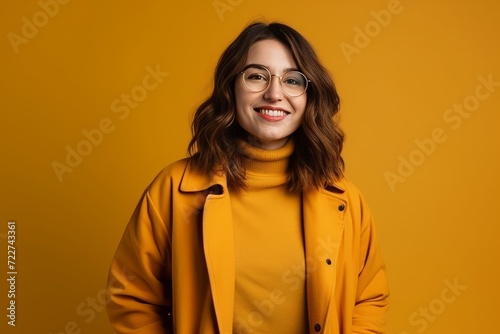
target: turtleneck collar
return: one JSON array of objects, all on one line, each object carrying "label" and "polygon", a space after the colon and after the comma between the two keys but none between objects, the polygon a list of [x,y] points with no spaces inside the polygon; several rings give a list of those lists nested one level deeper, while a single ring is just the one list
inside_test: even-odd
[{"label": "turtleneck collar", "polygon": [[289,158],[293,152],[294,148],[294,141],[290,138],[281,148],[274,150],[266,150],[253,146],[246,142],[242,141],[240,143],[240,149],[245,157],[246,178],[248,189],[257,188],[264,188],[284,185],[287,181],[287,170],[289,162]]}]

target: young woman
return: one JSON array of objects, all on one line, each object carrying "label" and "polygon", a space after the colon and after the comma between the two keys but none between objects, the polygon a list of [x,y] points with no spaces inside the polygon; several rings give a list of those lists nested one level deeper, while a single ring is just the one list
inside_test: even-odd
[{"label": "young woman", "polygon": [[212,95],[197,109],[193,123],[193,137],[189,147],[190,157],[169,165],[158,175],[145,192],[125,232],[112,264],[110,273],[108,313],[112,326],[120,333],[228,333],[383,333],[389,295],[384,264],[380,255],[371,214],[358,190],[342,176],[344,164],[341,155],[343,135],[334,118],[339,108],[339,99],[330,76],[318,60],[310,44],[294,29],[279,23],[255,23],[248,26],[223,53],[217,65]]}]

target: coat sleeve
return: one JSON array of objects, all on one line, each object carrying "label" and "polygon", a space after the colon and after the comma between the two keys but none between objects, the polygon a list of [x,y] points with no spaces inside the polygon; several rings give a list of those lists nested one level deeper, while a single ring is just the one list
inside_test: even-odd
[{"label": "coat sleeve", "polygon": [[[148,189],[143,195],[126,228],[123,236],[111,264],[108,283],[109,300],[107,306],[108,317],[112,326],[118,333],[151,334],[162,334],[171,333],[171,296],[170,247],[170,236],[166,225],[152,199]],[[162,201],[170,202],[170,198],[162,198]]]},{"label": "coat sleeve", "polygon": [[353,313],[353,334],[382,334],[386,333],[385,327],[389,298],[389,291],[385,265],[381,256],[372,215],[369,209],[360,195],[360,219],[361,223],[359,271],[355,305]]}]

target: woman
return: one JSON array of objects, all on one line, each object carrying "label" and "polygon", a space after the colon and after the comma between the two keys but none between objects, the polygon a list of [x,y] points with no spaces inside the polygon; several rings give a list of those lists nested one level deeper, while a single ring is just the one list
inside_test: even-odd
[{"label": "woman", "polygon": [[190,158],[173,163],[159,174],[145,192],[127,228],[114,258],[110,272],[108,313],[113,327],[121,333],[383,333],[389,295],[384,264],[380,256],[371,214],[358,190],[343,177],[343,161],[341,157],[343,133],[333,119],[339,109],[339,100],[332,80],[317,58],[311,46],[298,32],[283,24],[254,23],[248,26],[223,53],[216,68],[213,94],[197,109],[193,123],[193,137],[189,146]]}]

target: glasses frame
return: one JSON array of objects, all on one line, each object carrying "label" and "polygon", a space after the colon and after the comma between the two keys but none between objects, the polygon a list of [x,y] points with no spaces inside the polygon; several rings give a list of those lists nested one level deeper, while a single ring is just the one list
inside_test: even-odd
[{"label": "glasses frame", "polygon": [[[238,73],[243,75],[242,79],[244,84],[246,88],[253,92],[261,92],[266,90],[270,87],[273,77],[278,77],[280,86],[282,90],[287,96],[292,97],[297,97],[301,96],[306,92],[310,82],[311,82],[304,73],[296,70],[291,70],[287,71],[281,76],[277,74],[272,74],[270,70],[266,67],[262,65],[250,64],[243,68],[244,69]],[[260,90],[255,90],[250,88],[247,83],[245,79],[245,73],[248,69],[253,67],[263,69],[267,71],[269,75],[269,79],[266,87]],[[283,77],[290,72],[297,72],[305,78],[305,85],[304,90],[301,94],[297,95],[291,95],[287,93],[283,86]]]}]

